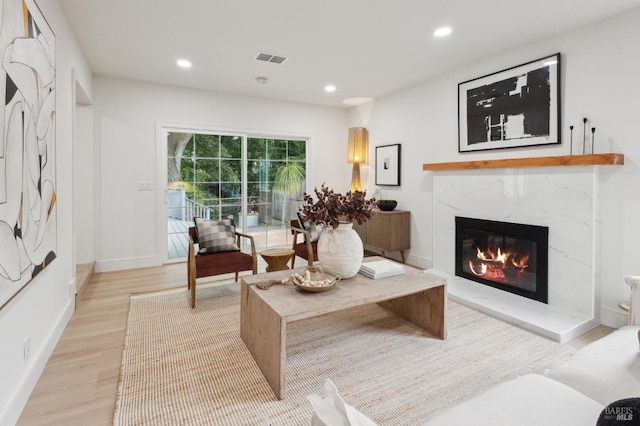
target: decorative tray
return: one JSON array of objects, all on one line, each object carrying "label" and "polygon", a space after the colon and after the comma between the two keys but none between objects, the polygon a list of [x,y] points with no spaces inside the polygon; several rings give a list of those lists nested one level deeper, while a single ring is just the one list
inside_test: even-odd
[{"label": "decorative tray", "polygon": [[321,292],[330,290],[340,278],[339,276],[335,277],[332,275],[324,273],[315,272],[309,274],[309,282],[299,282],[295,279],[292,279],[292,282],[299,288],[305,291],[310,292]]}]

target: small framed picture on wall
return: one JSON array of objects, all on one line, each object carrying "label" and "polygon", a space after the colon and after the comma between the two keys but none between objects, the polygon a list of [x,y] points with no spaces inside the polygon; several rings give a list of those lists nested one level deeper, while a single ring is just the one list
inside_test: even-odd
[{"label": "small framed picture on wall", "polygon": [[399,144],[380,146],[376,147],[376,171],[375,184],[379,185],[400,186],[401,166],[400,156],[401,150],[401,145]]}]

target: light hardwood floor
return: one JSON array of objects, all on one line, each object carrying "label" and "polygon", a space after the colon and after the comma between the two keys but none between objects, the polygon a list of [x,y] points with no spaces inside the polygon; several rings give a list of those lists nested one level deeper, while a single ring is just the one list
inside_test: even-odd
[{"label": "light hardwood floor", "polygon": [[186,264],[174,264],[167,266],[126,271],[95,274],[78,301],[76,309],[43,372],[17,424],[30,425],[103,425],[112,424],[114,407],[120,368],[120,361],[127,317],[130,293],[186,286]]},{"label": "light hardwood floor", "polygon": [[[82,295],[78,300],[78,305],[44,370],[19,420],[18,425],[112,425],[130,294],[186,286],[186,264],[181,263],[152,268],[95,274]],[[570,343],[578,348],[611,332],[610,327],[600,326]],[[260,258],[259,271],[264,271],[265,263]]]}]

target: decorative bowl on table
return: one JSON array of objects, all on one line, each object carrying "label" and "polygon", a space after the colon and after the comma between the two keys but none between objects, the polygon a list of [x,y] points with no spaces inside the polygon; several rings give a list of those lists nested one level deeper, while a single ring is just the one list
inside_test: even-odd
[{"label": "decorative bowl on table", "polygon": [[305,291],[310,292],[321,292],[329,290],[334,287],[335,283],[340,280],[340,277],[324,273],[315,272],[310,274],[310,284],[303,283],[299,283],[294,280],[292,282],[299,288]]},{"label": "decorative bowl on table", "polygon": [[397,205],[397,201],[395,200],[377,200],[376,202],[379,209],[385,211],[391,211],[395,209]]}]

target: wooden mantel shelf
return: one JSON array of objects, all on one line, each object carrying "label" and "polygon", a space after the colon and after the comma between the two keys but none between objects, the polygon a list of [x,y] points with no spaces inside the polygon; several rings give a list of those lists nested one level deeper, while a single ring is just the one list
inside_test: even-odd
[{"label": "wooden mantel shelf", "polygon": [[604,153],[602,154],[553,156],[543,157],[517,158],[490,160],[482,160],[455,162],[423,164],[423,171],[464,170],[480,169],[513,168],[551,167],[568,166],[616,165],[624,165],[624,154]]}]

